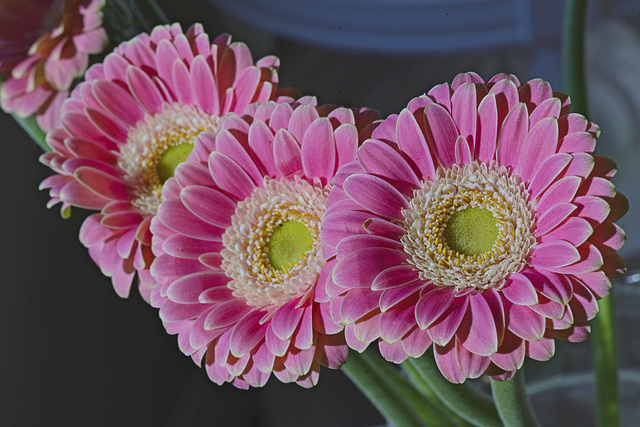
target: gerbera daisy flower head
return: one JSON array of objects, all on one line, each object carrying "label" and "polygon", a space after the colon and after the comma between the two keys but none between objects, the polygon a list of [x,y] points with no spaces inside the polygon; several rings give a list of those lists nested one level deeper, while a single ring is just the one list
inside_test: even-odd
[{"label": "gerbera daisy flower head", "polygon": [[43,181],[40,188],[50,188],[51,199],[49,206],[62,202],[62,216],[68,216],[72,206],[101,211],[86,219],[79,236],[105,275],[112,277],[116,292],[123,297],[127,297],[136,271],[143,285],[140,289],[146,299],[153,281],[148,271],[152,258],[149,224],[160,202],[162,185],[173,173],[175,166],[190,154],[196,135],[204,131],[217,131],[219,119],[229,112],[242,112],[251,102],[272,100],[291,101],[295,93],[277,89],[278,58],[268,56],[255,63],[247,46],[223,34],[211,41],[200,25],[194,25],[185,34],[179,25],[157,27],[149,34],[142,34],[120,45],[99,64],[94,65],[86,72],[86,81],[78,85],[63,106],[62,127],[49,133],[48,142],[53,151],[42,156],[41,161],[57,173]]},{"label": "gerbera daisy flower head", "polygon": [[357,145],[375,125],[366,126],[379,116],[368,109],[356,110],[332,106],[315,107],[310,98],[294,104],[261,103],[250,106],[245,116],[228,115],[220,121],[220,132],[200,134],[190,157],[176,169],[175,177],[169,180],[163,190],[163,200],[152,222],[154,260],[151,271],[158,284],[152,292],[151,303],[158,308],[167,332],[178,335],[179,348],[199,365],[204,361],[209,377],[218,384],[230,382],[241,388],[264,385],[272,373],[283,382],[295,382],[309,388],[318,382],[320,365],[336,369],[345,361],[348,353],[340,325],[331,320],[324,287],[315,285],[325,281],[328,273],[319,236],[322,221],[327,208],[330,183],[338,168],[355,159]]},{"label": "gerbera daisy flower head", "polygon": [[102,25],[102,10],[106,0],[37,0],[33,1],[0,1],[0,75],[5,79],[0,96],[3,110],[13,112],[25,117],[35,114],[39,126],[46,132],[60,125],[61,105],[66,98],[74,78],[81,76],[87,68],[89,55],[101,52],[107,43],[107,34]]},{"label": "gerbera daisy flower head", "polygon": [[326,286],[334,320],[344,322],[347,343],[360,352],[377,339],[383,357],[398,364],[408,357],[420,357],[432,343],[437,363],[444,376],[456,384],[486,373],[498,380],[511,377],[527,357],[544,361],[554,355],[554,338],[578,342],[587,338],[590,321],[598,312],[597,300],[609,294],[610,280],[624,273],[624,263],[617,253],[624,241],[624,231],[614,223],[627,211],[628,203],[610,181],[616,165],[608,158],[592,154],[600,129],[581,115],[570,112],[570,98],[552,90],[547,82],[537,79],[521,84],[515,76],[500,74],[485,82],[475,73],[465,73],[411,101],[403,111],[384,120],[359,149],[356,161],[344,167],[335,179],[321,236],[327,264],[335,266]]}]

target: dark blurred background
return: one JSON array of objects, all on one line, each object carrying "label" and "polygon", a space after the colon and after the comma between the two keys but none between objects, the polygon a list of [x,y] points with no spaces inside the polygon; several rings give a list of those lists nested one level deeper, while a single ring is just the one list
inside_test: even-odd
[{"label": "dark blurred background", "polygon": [[[0,172],[4,186],[0,223],[1,276],[0,307],[0,425],[25,426],[53,424],[105,426],[118,425],[157,426],[211,425],[234,426],[373,426],[385,421],[341,372],[323,369],[318,387],[308,390],[271,379],[265,388],[243,391],[229,385],[217,386],[177,348],[175,336],[166,335],[155,310],[144,303],[135,290],[127,301],[116,297],[109,279],[102,276],[76,237],[85,212],[74,208],[71,220],[61,220],[57,208],[46,210],[47,194],[36,189],[51,172],[37,161],[41,151],[9,116],[0,112],[0,130],[4,160]],[[559,37],[563,2],[555,0],[518,1],[504,0],[455,2],[387,0],[326,2],[290,1],[284,16],[278,8],[285,1],[274,1],[271,9],[253,0],[203,2],[192,0],[159,0],[169,17],[187,26],[200,21],[211,36],[225,31],[249,45],[256,58],[273,53],[281,58],[280,83],[318,97],[319,102],[373,107],[385,116],[404,107],[410,99],[464,71],[474,70],[487,79],[497,72],[515,73],[522,82],[537,76],[550,81],[556,90],[561,89]],[[617,159],[622,171],[615,182],[632,200],[632,209],[622,224],[631,238],[623,253],[634,268],[640,237],[633,194],[638,192],[640,89],[636,83],[640,68],[640,41],[636,8],[640,1],[592,1],[589,48],[592,119],[604,128],[599,150]],[[526,362],[528,377],[549,381],[568,371],[586,371],[591,365],[589,342],[560,347],[552,363]],[[633,330],[620,330],[621,364],[631,379],[638,365],[637,333]],[[633,301],[640,302],[640,296],[634,291],[623,296],[618,325],[639,320]],[[589,416],[579,424],[570,409],[559,408],[565,415],[543,425],[589,425]],[[537,402],[538,408],[550,408],[554,401],[539,382],[537,392],[548,397]]]}]

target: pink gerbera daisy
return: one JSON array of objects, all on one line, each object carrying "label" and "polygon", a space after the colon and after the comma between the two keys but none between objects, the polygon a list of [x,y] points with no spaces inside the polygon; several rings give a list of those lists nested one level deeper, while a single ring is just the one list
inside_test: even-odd
[{"label": "pink gerbera daisy", "polygon": [[486,82],[474,73],[466,73],[411,101],[399,115],[392,115],[380,125],[358,151],[358,160],[346,166],[336,177],[321,237],[328,265],[336,265],[326,287],[334,320],[344,322],[347,344],[361,352],[376,338],[384,358],[399,363],[409,357],[420,357],[432,343],[436,361],[444,376],[457,384],[485,373],[496,379],[510,378],[522,365],[525,355],[537,360],[547,360],[554,354],[554,337],[579,342],[587,337],[590,321],[598,312],[597,300],[608,295],[611,279],[624,273],[624,264],[616,252],[624,243],[624,233],[614,222],[626,212],[627,202],[610,181],[616,169],[611,159],[592,155],[599,129],[579,114],[571,114],[568,96],[553,92],[548,83],[538,79],[522,85],[514,76],[498,75]]},{"label": "pink gerbera daisy", "polygon": [[145,297],[153,283],[148,271],[152,258],[149,224],[160,202],[163,183],[172,176],[175,166],[188,156],[197,135],[204,131],[217,131],[219,118],[229,112],[242,112],[249,103],[274,99],[289,102],[292,98],[276,90],[278,59],[271,56],[263,58],[254,65],[249,49],[242,42],[230,43],[230,37],[223,34],[211,42],[200,25],[193,25],[185,35],[179,25],[156,27],[150,35],[142,34],[122,44],[101,63],[87,70],[86,80],[77,87],[63,106],[62,127],[51,132],[47,138],[53,152],[42,155],[41,161],[58,173],[42,182],[41,188],[50,188],[51,199],[49,206],[62,201],[62,216],[69,216],[70,206],[102,211],[87,218],[81,229],[80,238],[105,275],[112,277],[114,287],[118,295],[127,298],[136,270],[144,287],[139,288]]},{"label": "pink gerbera daisy", "polygon": [[316,287],[317,281],[324,282],[327,274],[319,234],[332,178],[339,167],[354,159],[359,138],[363,138],[363,127],[378,117],[376,112],[305,104],[278,104],[271,102],[251,106],[244,117],[229,115],[220,122],[221,129],[215,137],[211,132],[200,135],[190,158],[176,169],[176,176],[165,184],[162,204],[152,222],[154,260],[151,271],[158,284],[152,293],[152,305],[160,307],[160,315],[169,333],[178,334],[179,347],[199,365],[204,360],[209,377],[218,384],[230,382],[241,388],[264,385],[272,372],[283,382],[295,382],[307,388],[317,384],[320,365],[337,368],[345,361],[348,353],[340,325],[330,319],[324,287]]},{"label": "pink gerbera daisy", "polygon": [[106,0],[34,0],[30,1],[12,0],[2,0],[0,4],[0,75],[7,79],[2,88],[1,95],[2,108],[9,112],[14,112],[25,117],[35,114],[39,125],[43,130],[48,131],[60,125],[60,109],[74,78],[82,75],[87,68],[89,55],[101,52],[107,42],[107,33],[102,27],[102,9]]}]

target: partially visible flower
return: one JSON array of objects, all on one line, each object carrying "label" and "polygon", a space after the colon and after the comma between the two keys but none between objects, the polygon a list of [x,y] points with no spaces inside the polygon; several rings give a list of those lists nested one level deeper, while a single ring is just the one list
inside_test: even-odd
[{"label": "partially visible flower", "polygon": [[200,25],[192,26],[185,35],[180,25],[156,27],[150,35],[142,34],[122,44],[101,63],[93,66],[87,71],[84,82],[78,85],[63,106],[62,127],[51,132],[47,138],[53,152],[42,155],[41,161],[58,173],[42,181],[41,188],[50,188],[51,199],[49,206],[62,202],[62,216],[69,216],[71,205],[101,212],[87,217],[79,236],[105,275],[112,277],[114,288],[120,297],[127,297],[136,271],[141,281],[140,291],[147,300],[153,282],[148,270],[152,260],[150,222],[160,202],[162,186],[173,173],[175,166],[188,156],[198,134],[204,131],[217,131],[219,118],[229,112],[242,112],[251,102],[272,100],[291,101],[292,97],[277,89],[278,58],[270,56],[259,60],[255,65],[248,47],[240,42],[231,43],[229,35],[221,35],[211,42]]},{"label": "partially visible flower", "polygon": [[610,181],[616,166],[609,158],[592,155],[600,129],[579,114],[570,113],[569,97],[553,91],[548,83],[538,79],[522,84],[513,76],[499,74],[486,82],[473,72],[456,76],[452,84],[438,85],[427,94],[413,99],[399,115],[392,115],[380,125],[358,151],[358,160],[344,167],[336,177],[321,237],[328,265],[336,265],[326,287],[335,321],[344,321],[347,344],[360,352],[377,339],[382,356],[397,363],[423,354],[431,344],[441,373],[455,384],[485,373],[496,379],[510,378],[522,365],[525,355],[537,360],[548,360],[554,353],[554,337],[576,342],[586,339],[590,321],[598,311],[597,300],[609,294],[610,280],[624,273],[624,263],[617,253],[624,241],[624,232],[615,223],[626,211],[628,203]]},{"label": "partially visible flower", "polygon": [[199,365],[204,360],[209,377],[218,384],[230,382],[240,388],[264,386],[272,371],[279,380],[311,387],[317,383],[321,365],[336,368],[343,364],[348,354],[341,327],[330,319],[323,285],[329,272],[325,264],[319,234],[326,209],[331,180],[340,166],[353,160],[360,139],[364,138],[365,126],[378,117],[376,112],[297,103],[293,105],[270,102],[251,106],[244,117],[229,115],[221,120],[219,134],[204,133],[199,136],[190,159],[177,167],[175,177],[168,181],[163,191],[163,200],[152,222],[154,260],[151,271],[158,284],[152,293],[152,305],[160,308],[160,316],[168,332],[177,335],[180,348]]},{"label": "partially visible flower", "polygon": [[60,125],[61,105],[66,98],[74,78],[81,76],[87,68],[89,55],[101,52],[107,42],[107,33],[102,27],[102,9],[106,0],[48,0],[18,1],[6,0],[0,2],[0,75],[5,79],[0,96],[3,109],[8,112],[14,112],[24,117],[35,114],[38,124],[44,131],[48,131]]}]

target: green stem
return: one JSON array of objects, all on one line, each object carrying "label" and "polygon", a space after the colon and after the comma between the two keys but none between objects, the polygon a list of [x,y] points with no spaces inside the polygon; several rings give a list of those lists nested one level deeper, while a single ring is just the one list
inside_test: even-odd
[{"label": "green stem", "polygon": [[[11,114],[15,120],[27,133],[45,152],[52,151],[46,142],[46,134],[41,129],[37,123],[34,116],[23,118],[14,113]],[[1,77],[0,77],[0,90],[4,81]]]},{"label": "green stem", "polygon": [[571,98],[572,111],[585,115],[587,114],[587,104],[586,87],[584,67],[584,38],[588,0],[567,0],[565,4],[564,17],[563,44],[563,71],[564,89]]},{"label": "green stem", "polygon": [[[422,393],[426,398],[433,402],[441,402],[439,397],[436,392],[432,389],[424,379],[413,363],[403,363],[402,367],[409,379],[416,389]],[[441,408],[449,418],[452,426],[461,427],[469,427],[474,425],[465,420],[456,413],[443,404]]]},{"label": "green stem", "polygon": [[35,116],[31,116],[26,118],[19,117],[16,113],[12,113],[12,116],[18,123],[36,143],[41,148],[46,152],[50,152],[51,149],[46,142],[46,135],[41,129],[38,125],[36,121]]},{"label": "green stem", "polygon": [[[615,346],[613,297],[611,295],[599,302],[600,311],[593,324],[593,334],[595,359],[598,426],[614,426],[619,425],[620,414],[618,401],[617,364],[615,352]],[[565,89],[571,97],[573,111],[584,115],[588,115],[587,93],[584,66],[584,50],[585,30],[588,0],[566,0],[563,41],[564,73],[564,79]]]},{"label": "green stem", "polygon": [[498,427],[502,425],[496,408],[490,397],[486,394],[469,384],[453,384],[446,380],[437,367],[433,353],[429,351],[423,357],[416,359],[408,359],[405,364],[413,365],[415,372],[419,373],[424,381],[435,393],[444,404],[452,411],[473,425],[485,427]]},{"label": "green stem", "polygon": [[505,427],[535,427],[539,425],[529,401],[525,386],[524,377],[524,372],[521,370],[516,372],[515,376],[509,380],[501,381],[492,380],[491,383],[493,396],[501,419]]},{"label": "green stem", "polygon": [[620,411],[618,401],[618,387],[617,364],[615,346],[614,319],[614,310],[613,287],[610,295],[599,301],[599,312],[593,322],[593,335],[594,355],[596,370],[597,416],[599,426],[618,426],[620,422]]},{"label": "green stem", "polygon": [[407,379],[400,375],[400,371],[379,357],[367,352],[360,354],[351,350],[347,363],[343,365],[342,369],[351,380],[367,397],[381,413],[387,421],[398,426],[440,426],[444,427],[452,425],[450,421],[434,403],[426,399],[410,383]]}]

